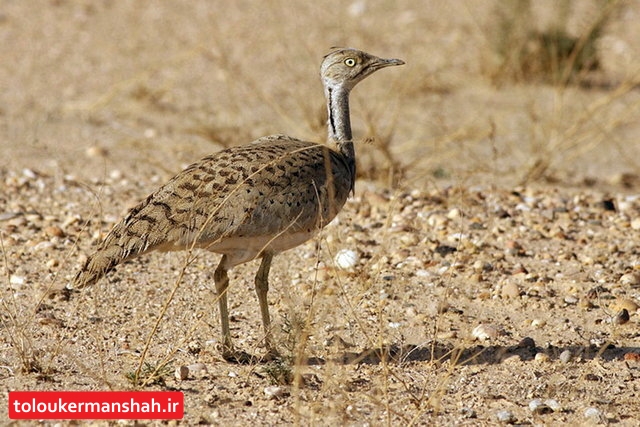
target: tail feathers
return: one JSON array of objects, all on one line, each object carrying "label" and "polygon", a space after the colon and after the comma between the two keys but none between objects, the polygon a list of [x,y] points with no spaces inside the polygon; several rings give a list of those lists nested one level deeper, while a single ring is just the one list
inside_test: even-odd
[{"label": "tail feathers", "polygon": [[74,279],[74,288],[82,288],[94,284],[118,265],[124,261],[137,256],[151,249],[155,246],[151,241],[149,234],[133,234],[125,220],[117,224],[101,244],[99,249],[88,258],[83,267],[77,274]]},{"label": "tail feathers", "polygon": [[[179,193],[174,180],[149,196],[145,200],[129,211],[126,217],[113,228],[95,253],[91,255],[74,280],[74,287],[82,288],[93,284],[123,261],[155,249],[162,250],[174,250],[187,248],[200,233],[194,233],[193,230],[200,230],[209,219],[205,196],[198,196],[202,206],[198,207],[192,199],[193,195]],[[219,230],[227,229],[225,223],[219,221],[215,230],[207,232],[207,236],[219,236]]]},{"label": "tail feathers", "polygon": [[100,279],[125,259],[124,252],[120,246],[116,245],[110,245],[99,250],[90,256],[81,270],[77,274],[74,279],[74,288],[81,288],[95,284]]}]

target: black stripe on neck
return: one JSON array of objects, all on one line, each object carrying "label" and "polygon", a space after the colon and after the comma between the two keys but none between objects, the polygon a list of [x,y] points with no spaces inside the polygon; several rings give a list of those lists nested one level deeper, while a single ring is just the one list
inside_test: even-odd
[{"label": "black stripe on neck", "polygon": [[333,90],[330,86],[328,89],[328,101],[329,105],[328,107],[329,121],[332,131],[333,137],[337,139],[335,120],[333,116],[333,103],[332,94]]}]

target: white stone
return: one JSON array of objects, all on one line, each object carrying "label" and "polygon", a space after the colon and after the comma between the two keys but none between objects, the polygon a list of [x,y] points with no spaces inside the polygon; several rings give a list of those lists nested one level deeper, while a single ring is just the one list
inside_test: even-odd
[{"label": "white stone", "polygon": [[335,257],[335,262],[337,267],[344,270],[352,269],[359,261],[359,257],[357,252],[353,250],[349,249],[341,249]]}]

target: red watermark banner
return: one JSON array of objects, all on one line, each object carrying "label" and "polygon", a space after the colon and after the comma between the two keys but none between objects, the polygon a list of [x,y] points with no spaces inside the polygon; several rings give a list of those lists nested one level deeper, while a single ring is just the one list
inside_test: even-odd
[{"label": "red watermark banner", "polygon": [[166,391],[9,391],[9,419],[168,419],[182,419],[184,414],[184,397],[182,392]]}]

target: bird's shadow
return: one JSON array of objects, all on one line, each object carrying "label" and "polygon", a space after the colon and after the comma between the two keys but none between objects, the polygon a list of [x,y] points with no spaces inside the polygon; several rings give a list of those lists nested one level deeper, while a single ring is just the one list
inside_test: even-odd
[{"label": "bird's shadow", "polygon": [[306,360],[308,365],[323,365],[329,362],[341,364],[366,364],[373,365],[385,362],[396,363],[421,362],[443,362],[448,361],[457,365],[499,364],[509,357],[516,356],[523,361],[534,360],[537,354],[542,353],[551,360],[563,359],[559,356],[566,351],[570,351],[569,358],[574,359],[588,360],[601,359],[605,361],[623,360],[627,358],[635,360],[640,360],[640,347],[618,347],[607,342],[601,346],[591,345],[570,345],[559,347],[549,345],[544,347],[536,346],[532,339],[530,342],[525,341],[512,346],[498,345],[491,346],[475,345],[466,347],[462,346],[457,347],[442,343],[431,343],[424,345],[392,345],[368,349],[358,352],[344,352],[327,360],[319,357],[310,357]]}]

